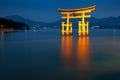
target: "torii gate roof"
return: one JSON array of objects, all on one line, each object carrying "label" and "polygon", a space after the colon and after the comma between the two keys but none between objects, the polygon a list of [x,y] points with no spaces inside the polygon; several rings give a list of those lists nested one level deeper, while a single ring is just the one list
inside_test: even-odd
[{"label": "torii gate roof", "polygon": [[61,12],[73,12],[82,11],[91,10],[91,11],[96,9],[96,5],[93,6],[85,8],[81,8],[73,9],[60,9],[59,7],[58,11]]}]

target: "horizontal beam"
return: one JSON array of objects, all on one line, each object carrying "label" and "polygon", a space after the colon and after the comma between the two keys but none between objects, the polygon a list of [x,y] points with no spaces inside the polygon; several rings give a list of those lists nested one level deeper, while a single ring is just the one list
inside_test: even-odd
[{"label": "horizontal beam", "polygon": [[[82,16],[69,16],[69,18],[82,18]],[[85,15],[84,18],[90,18],[92,16],[90,15]],[[63,19],[66,19],[68,17],[66,16],[62,16]]]},{"label": "horizontal beam", "polygon": [[64,26],[71,26],[71,24],[64,24]]},{"label": "horizontal beam", "polygon": [[72,12],[83,11],[81,12],[89,10],[92,11],[96,9],[96,6],[95,5],[90,7],[84,8],[72,9],[58,9],[59,12]]},{"label": "horizontal beam", "polygon": [[61,12],[61,14],[74,14],[75,13],[79,14],[86,13],[84,14],[89,13],[93,12],[90,10],[89,10],[84,10],[86,11],[82,11],[70,12]]}]

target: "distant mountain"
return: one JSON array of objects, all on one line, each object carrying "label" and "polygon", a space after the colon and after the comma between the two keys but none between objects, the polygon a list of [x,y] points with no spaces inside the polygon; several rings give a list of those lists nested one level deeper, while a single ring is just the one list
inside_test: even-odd
[{"label": "distant mountain", "polygon": [[[120,16],[118,17],[114,17],[102,18],[100,19],[92,17],[88,19],[85,19],[85,20],[90,22],[89,25],[90,28],[93,27],[97,26],[97,28],[120,28]],[[77,28],[78,24],[78,21],[82,19],[70,19],[70,20],[73,24],[73,28]],[[50,24],[54,26],[56,25],[57,26],[61,26],[61,22],[65,20],[60,20],[52,23]]]},{"label": "distant mountain", "polygon": [[16,15],[12,15],[14,16],[7,16],[3,18],[7,19],[19,22],[23,22],[30,26],[30,27],[39,26],[45,26],[49,24],[45,22],[33,21],[29,19],[27,19],[23,17]]},{"label": "distant mountain", "polygon": [[90,23],[90,26],[100,26],[100,28],[120,28],[120,17],[109,17],[107,18],[103,18],[99,19],[93,18],[89,19]]},{"label": "distant mountain", "polygon": [[[94,26],[99,26],[99,28],[120,28],[120,16],[118,17],[113,17],[103,18],[99,19],[92,17],[88,19],[85,19],[85,20],[90,22],[90,28]],[[66,20],[59,19],[61,20],[59,20],[54,22],[48,23],[44,22],[34,21],[27,19],[24,18],[20,16],[15,15],[13,16],[8,16],[4,18],[12,20],[14,21],[23,22],[32,27],[37,26],[43,26],[55,28],[61,28],[61,22]],[[72,19],[70,20],[73,24],[73,28],[77,28],[78,25],[78,21],[82,19]]]}]

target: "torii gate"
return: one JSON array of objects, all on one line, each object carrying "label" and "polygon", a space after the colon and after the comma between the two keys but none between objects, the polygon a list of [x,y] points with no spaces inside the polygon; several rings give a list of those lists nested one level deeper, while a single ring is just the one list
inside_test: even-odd
[{"label": "torii gate", "polygon": [[62,19],[66,19],[66,23],[64,22],[62,22],[62,34],[63,36],[65,32],[67,36],[68,35],[71,35],[72,33],[72,22],[70,22],[70,18],[80,18],[83,20],[79,21],[78,22],[78,36],[84,35],[82,36],[84,36],[88,35],[89,29],[88,31],[89,22],[85,22],[85,18],[90,18],[91,16],[89,13],[96,9],[96,6],[92,6],[87,8],[71,9],[58,9],[58,10],[62,15],[63,13]]}]

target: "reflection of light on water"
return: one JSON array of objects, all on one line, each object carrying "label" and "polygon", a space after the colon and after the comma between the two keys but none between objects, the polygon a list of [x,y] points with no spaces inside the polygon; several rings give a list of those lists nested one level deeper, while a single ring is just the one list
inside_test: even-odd
[{"label": "reflection of light on water", "polygon": [[64,62],[68,63],[70,61],[72,50],[72,36],[62,36],[61,47],[61,51],[62,57],[64,61]]},{"label": "reflection of light on water", "polygon": [[33,31],[36,32],[36,27],[33,27]]},{"label": "reflection of light on water", "polygon": [[89,56],[89,37],[87,36],[85,37],[78,37],[77,50],[77,56],[78,66],[77,66],[80,71],[81,75],[80,79],[84,80],[88,79],[89,80],[90,76],[90,72],[89,74],[90,70],[90,63],[89,59],[90,61]]},{"label": "reflection of light on water", "polygon": [[1,43],[0,41],[1,45],[0,46],[1,46],[3,51],[4,46],[4,32],[2,30],[1,35]]},{"label": "reflection of light on water", "polygon": [[77,42],[73,42],[73,37],[71,36],[62,36],[61,45],[61,54],[64,62],[70,62],[72,60],[76,61],[75,64],[76,62],[78,66],[80,63],[80,66],[84,68],[87,67],[88,67],[89,61],[89,37],[88,36],[86,37],[78,37],[77,44],[77,46],[72,46],[74,45],[72,44]]},{"label": "reflection of light on water", "polygon": [[1,36],[0,39],[1,37],[0,44],[0,48],[1,48],[0,52],[3,53],[4,53],[4,31],[2,31],[0,35]]},{"label": "reflection of light on water", "polygon": [[27,32],[27,29],[25,29],[25,32]]},{"label": "reflection of light on water", "polygon": [[[72,55],[72,54],[76,55],[76,57],[77,61],[84,65],[86,65],[88,63],[89,59],[89,37],[78,37],[77,46],[74,48],[77,48],[77,51],[74,50],[75,51],[71,51],[73,50],[73,45],[71,44],[73,44],[73,40],[72,36],[62,36],[61,45],[61,53],[62,51],[61,55],[62,53],[62,58],[64,58],[64,60],[69,61],[71,57],[74,57],[70,55]],[[77,52],[77,55],[76,53]]]},{"label": "reflection of light on water", "polygon": [[1,39],[3,42],[4,38],[4,32],[2,30],[1,35]]},{"label": "reflection of light on water", "polygon": [[89,60],[89,37],[88,36],[86,37],[78,37],[78,41],[77,52],[77,58],[78,60],[84,68],[88,66]]},{"label": "reflection of light on water", "polygon": [[90,68],[89,53],[89,37],[78,37],[77,42],[77,45],[73,45],[76,44],[76,41],[75,43],[76,39],[75,41],[73,41],[73,37],[71,36],[62,36],[61,43],[61,52],[63,64],[65,64],[64,66],[66,71],[67,71],[71,72],[69,71],[74,70],[76,73],[76,71],[80,74],[79,77],[81,80],[87,80],[85,79],[90,77],[89,74]]}]

